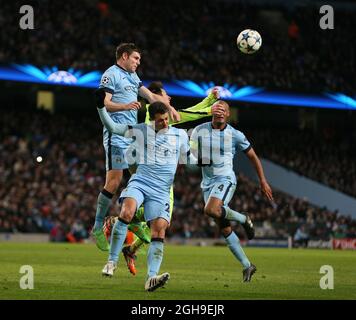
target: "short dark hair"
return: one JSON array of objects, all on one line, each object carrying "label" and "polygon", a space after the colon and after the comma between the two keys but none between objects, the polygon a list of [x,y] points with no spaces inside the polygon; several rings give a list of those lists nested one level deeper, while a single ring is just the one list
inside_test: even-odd
[{"label": "short dark hair", "polygon": [[160,95],[162,94],[163,85],[162,82],[158,81],[153,81],[155,82],[151,82],[148,87],[148,91],[149,89],[152,93]]},{"label": "short dark hair", "polygon": [[168,107],[163,102],[157,101],[151,104],[150,103],[149,110],[149,115],[151,120],[153,120],[154,119],[156,114],[164,114],[169,112]]},{"label": "short dark hair", "polygon": [[141,54],[141,50],[133,43],[121,43],[116,49],[116,58],[117,60],[121,58],[124,53],[126,53],[129,55],[131,55],[133,52],[137,52]]}]

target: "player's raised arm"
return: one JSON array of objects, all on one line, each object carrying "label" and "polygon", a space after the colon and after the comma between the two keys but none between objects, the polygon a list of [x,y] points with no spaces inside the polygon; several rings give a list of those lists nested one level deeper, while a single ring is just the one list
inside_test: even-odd
[{"label": "player's raised arm", "polygon": [[195,112],[200,111],[207,108],[211,107],[219,98],[219,92],[218,88],[213,88],[215,89],[212,89],[208,96],[202,100],[202,101],[195,105],[191,107],[181,110],[179,111],[184,113],[186,111],[191,112]]},{"label": "player's raised arm", "polygon": [[116,123],[112,120],[107,111],[104,105],[105,96],[105,92],[102,88],[95,91],[96,103],[96,105],[101,121],[106,128],[112,133],[118,134],[119,135],[124,136],[126,131],[129,129],[129,126],[127,125]]},{"label": "player's raised arm", "polygon": [[171,118],[174,122],[176,122],[180,121],[180,117],[179,113],[175,110],[175,108],[171,106],[169,100],[168,100],[164,97],[153,93],[144,86],[139,87],[139,95],[148,101],[150,104],[154,102],[159,101],[165,103],[169,109],[169,114]]}]

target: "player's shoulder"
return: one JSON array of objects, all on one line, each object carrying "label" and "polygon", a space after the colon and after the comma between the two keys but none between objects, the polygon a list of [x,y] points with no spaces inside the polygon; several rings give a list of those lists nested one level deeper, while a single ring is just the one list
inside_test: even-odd
[{"label": "player's shoulder", "polygon": [[120,77],[117,70],[118,68],[114,65],[110,67],[103,73],[101,81],[101,85],[106,85],[111,81],[112,84],[118,77]]},{"label": "player's shoulder", "polygon": [[244,136],[244,133],[238,129],[236,128],[232,125],[231,124],[227,124],[227,128],[226,129],[230,131],[234,134],[239,136],[243,135],[241,136]]},{"label": "player's shoulder", "polygon": [[179,136],[188,137],[186,130],[181,128],[177,128],[172,126],[170,126],[170,131],[171,133],[176,135]]},{"label": "player's shoulder", "polygon": [[177,134],[181,134],[179,133],[185,132],[185,130],[180,128],[175,127],[170,125],[169,127],[169,131],[172,133]]},{"label": "player's shoulder", "polygon": [[197,128],[194,128],[198,131],[202,129],[211,129],[212,127],[211,122],[207,122],[203,123],[195,127]]},{"label": "player's shoulder", "polygon": [[117,79],[121,79],[124,78],[126,71],[122,69],[122,68],[117,65],[113,65],[107,69],[104,73],[104,74],[102,75],[107,76]]},{"label": "player's shoulder", "polygon": [[250,142],[249,141],[243,132],[239,130],[234,128],[234,130],[232,136],[236,143],[241,144],[245,144],[243,145],[250,144]]},{"label": "player's shoulder", "polygon": [[116,65],[112,65],[112,66],[106,69],[104,73],[105,74],[113,74],[117,73],[119,68],[118,69]]},{"label": "player's shoulder", "polygon": [[132,75],[132,77],[140,81],[140,79],[137,73],[135,71]]}]

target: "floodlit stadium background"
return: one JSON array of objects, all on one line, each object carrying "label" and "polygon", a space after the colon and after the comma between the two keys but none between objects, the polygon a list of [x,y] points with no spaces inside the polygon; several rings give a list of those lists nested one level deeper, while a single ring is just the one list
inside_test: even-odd
[{"label": "floodlit stadium background", "polygon": [[[93,106],[92,91],[98,84],[102,72],[114,63],[115,46],[124,41],[135,42],[143,51],[139,74],[146,85],[153,80],[161,80],[172,97],[172,103],[177,109],[188,107],[198,102],[215,86],[221,86],[222,97],[232,105],[232,124],[245,133],[262,159],[267,176],[275,195],[276,205],[272,206],[261,194],[254,173],[242,154],[236,161],[236,171],[239,175],[239,183],[231,205],[235,210],[248,211],[256,226],[256,239],[245,244],[249,246],[288,247],[292,245],[296,232],[302,228],[310,240],[307,247],[356,248],[356,132],[355,21],[356,5],[346,1],[335,2],[335,29],[323,31],[319,26],[320,15],[317,1],[232,1],[187,1],[182,7],[179,1],[138,1],[134,3],[118,1],[78,1],[72,2],[50,1],[28,1],[35,9],[35,30],[20,30],[19,25],[21,1],[0,1],[2,11],[8,13],[0,16],[0,103],[1,107],[0,214],[0,241],[26,241],[87,242],[95,214],[96,198],[104,183],[105,171],[101,124]],[[180,243],[221,243],[216,225],[203,215],[203,201],[199,186],[200,174],[197,168],[180,167],[175,180],[175,207],[168,240]],[[263,38],[262,48],[253,56],[243,55],[236,47],[236,34],[248,27],[258,30]],[[117,214],[118,206],[113,206],[110,214]],[[243,230],[236,226],[240,236],[244,240]],[[124,180],[118,193],[126,185]]]}]

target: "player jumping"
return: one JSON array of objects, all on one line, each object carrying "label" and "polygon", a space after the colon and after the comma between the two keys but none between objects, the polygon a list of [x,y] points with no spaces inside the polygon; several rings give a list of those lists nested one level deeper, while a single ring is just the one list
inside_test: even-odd
[{"label": "player jumping", "polygon": [[[163,102],[168,106],[169,114],[174,121],[180,121],[179,115],[176,111],[164,97],[154,94],[143,85],[136,73],[136,70],[140,64],[141,58],[140,50],[132,43],[123,43],[116,48],[116,64],[107,69],[101,79],[100,87],[105,91],[105,99],[104,103],[114,122],[128,125],[137,123],[137,111],[141,106],[137,99],[138,95],[150,102],[159,101]],[[95,223],[92,232],[93,237],[95,238],[97,247],[104,251],[109,250],[109,245],[102,230],[104,219],[111,204],[112,198],[119,186],[123,175],[123,170],[128,168],[128,164],[125,159],[124,155],[131,142],[131,140],[112,133],[104,128],[103,135],[103,142],[105,150],[106,160],[106,181],[103,189],[98,196]]]},{"label": "player jumping", "polygon": [[[124,247],[122,251],[126,261],[129,270],[131,274],[136,275],[137,272],[135,264],[136,257],[136,253],[142,245],[150,243],[150,230],[144,221],[144,212],[142,206],[137,212],[128,227],[128,230],[132,231],[138,238],[130,245]],[[196,105],[189,108],[178,110],[180,117],[180,121],[176,121],[170,120],[169,124],[173,126],[202,119],[212,115],[212,107],[219,97],[219,93],[217,88],[214,88],[206,98]],[[165,100],[170,101],[171,99],[165,91],[161,82],[153,82],[147,87],[153,93],[163,97]],[[110,238],[112,227],[115,223],[118,217],[106,217],[103,229],[108,240]],[[170,213],[172,216],[174,201],[173,186],[170,191]],[[150,120],[149,115],[150,104],[146,104],[146,116],[145,123],[149,124]],[[129,172],[134,173],[131,167]]]},{"label": "player jumping", "polygon": [[105,109],[102,99],[103,93],[100,89],[96,92],[98,97],[97,106],[100,117],[104,125],[109,131],[123,136],[132,129],[137,131],[132,135],[138,135],[137,130],[144,134],[144,140],[139,144],[146,158],[144,162],[139,161],[136,173],[131,177],[127,187],[120,195],[122,206],[119,217],[112,230],[110,251],[108,261],[102,271],[102,275],[112,276],[116,268],[120,252],[124,243],[129,224],[138,208],[143,204],[145,220],[150,224],[151,234],[151,242],[149,247],[147,260],[148,266],[145,291],[153,291],[165,284],[170,277],[169,273],[158,274],[163,257],[165,232],[170,222],[170,192],[180,155],[186,155],[189,151],[189,140],[186,131],[169,126],[168,108],[164,103],[158,102],[152,103],[149,109],[150,118],[154,125],[140,124],[131,126],[114,123]]}]

